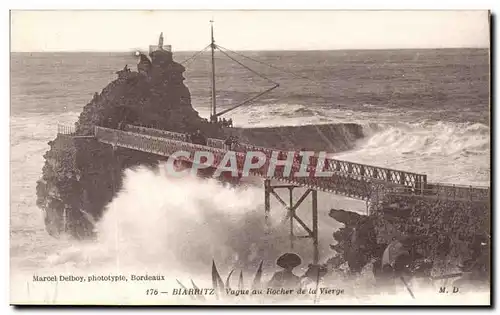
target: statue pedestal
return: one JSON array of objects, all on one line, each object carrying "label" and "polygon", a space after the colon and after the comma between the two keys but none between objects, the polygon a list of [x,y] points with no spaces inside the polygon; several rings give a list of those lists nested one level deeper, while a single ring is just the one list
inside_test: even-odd
[{"label": "statue pedestal", "polygon": [[172,48],[171,45],[163,45],[161,49],[158,45],[150,45],[149,48],[149,54],[150,54],[155,51],[160,50],[164,50],[170,52],[172,52]]}]

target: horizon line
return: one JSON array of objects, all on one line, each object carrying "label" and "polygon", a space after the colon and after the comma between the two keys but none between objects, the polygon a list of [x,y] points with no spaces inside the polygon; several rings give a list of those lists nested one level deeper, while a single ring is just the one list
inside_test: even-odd
[{"label": "horizon line", "polygon": [[[457,46],[453,47],[425,47],[403,48],[351,48],[329,49],[244,49],[238,50],[234,49],[234,51],[239,52],[295,52],[332,51],[360,51],[365,50],[370,51],[377,50],[375,51],[392,50],[434,50],[457,49],[491,49],[491,46]],[[10,51],[10,53],[132,53],[138,51],[149,51],[149,49],[137,49],[128,51],[122,50],[57,50],[35,51]],[[171,53],[181,52],[182,53],[186,52],[195,53],[201,50],[176,50]]]}]

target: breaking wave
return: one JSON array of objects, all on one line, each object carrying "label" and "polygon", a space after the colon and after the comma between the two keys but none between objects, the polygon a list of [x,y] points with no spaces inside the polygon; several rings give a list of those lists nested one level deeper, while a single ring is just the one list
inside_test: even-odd
[{"label": "breaking wave", "polygon": [[[162,167],[155,170],[141,166],[124,172],[124,187],[107,207],[105,215],[97,226],[98,238],[94,243],[78,243],[46,259],[54,267],[61,265],[76,265],[83,275],[88,275],[90,270],[97,275],[117,274],[131,272],[135,274],[163,274],[167,279],[162,285],[165,289],[178,287],[177,279],[189,287],[191,278],[200,287],[211,288],[211,266],[214,259],[224,281],[231,270],[235,270],[232,281],[235,286],[240,269],[243,273],[245,286],[249,287],[259,263],[264,262],[262,281],[267,282],[276,269],[275,260],[282,253],[290,250],[288,238],[288,224],[280,224],[285,211],[271,212],[273,229],[268,235],[264,229],[262,188],[249,185],[232,188],[211,179],[202,179],[188,176],[183,178],[168,178]],[[424,297],[437,289],[420,288],[416,282],[412,286],[417,299],[413,300],[402,285],[398,287],[392,296],[377,291],[369,264],[359,276],[347,279],[342,275],[332,274],[322,286],[344,290],[345,296],[321,296],[319,303],[359,304],[401,303],[419,304],[428,302]],[[323,263],[333,252],[328,247],[332,240],[331,233],[341,225],[325,214],[330,206],[320,195],[320,251]],[[304,264],[295,271],[301,276],[311,261],[311,247],[308,241],[297,241],[293,250],[302,256]],[[295,299],[274,301],[278,303],[312,303],[312,299],[299,301]],[[150,283],[133,283],[134,290],[151,287]],[[179,303],[195,303],[184,296]],[[488,295],[482,294],[476,302],[483,302]],[[240,301],[249,302],[271,302],[248,299]],[[95,290],[105,292],[96,285]],[[271,209],[276,209],[277,204],[273,204]],[[298,209],[302,216],[305,211]]]},{"label": "breaking wave", "polygon": [[250,188],[241,188],[231,189],[213,180],[202,180],[188,176],[184,178],[168,178],[162,168],[156,171],[143,167],[125,171],[123,189],[110,204],[98,228],[100,242],[109,246],[113,256],[131,264],[141,263],[147,265],[153,262],[173,269],[190,271],[208,269],[211,265],[212,259],[231,265],[238,263],[246,264],[251,262],[254,255],[255,245],[263,234],[263,215],[258,210],[261,205],[260,190]]},{"label": "breaking wave", "polygon": [[[157,169],[141,166],[124,171],[123,188],[107,206],[104,216],[96,225],[98,236],[97,240],[86,245],[68,249],[48,258],[47,264],[54,266],[60,264],[75,263],[84,268],[86,264],[90,268],[98,263],[105,266],[112,266],[118,263],[122,269],[128,267],[136,269],[142,265],[145,269],[158,267],[165,273],[172,272],[176,275],[183,272],[190,274],[202,273],[204,277],[209,275],[212,260],[216,261],[226,272],[226,268],[238,268],[255,271],[260,262],[264,261],[265,271],[272,272],[276,269],[274,263],[277,257],[289,249],[288,224],[282,224],[286,211],[278,206],[278,202],[273,200],[271,218],[273,227],[271,233],[266,233],[265,227],[262,188],[252,183],[230,188],[214,179],[202,179],[188,175],[181,178],[169,178],[163,165]],[[332,253],[329,246],[333,240],[331,233],[339,224],[329,217],[326,207],[323,215],[326,222],[323,226],[324,235],[320,250],[326,260]],[[294,248],[304,259],[305,266],[311,262],[312,252],[309,242],[298,243]]]},{"label": "breaking wave", "polygon": [[361,147],[365,150],[371,150],[375,153],[384,151],[390,149],[403,154],[433,155],[450,156],[461,155],[470,153],[485,154],[489,153],[490,141],[490,131],[488,126],[479,123],[471,124],[464,124],[437,122],[421,122],[423,123],[409,124],[404,123],[388,125],[372,124],[366,125],[363,131],[367,139],[362,143]]},{"label": "breaking wave", "polygon": [[478,123],[452,123],[423,121],[419,123],[365,124],[363,128],[364,138],[358,141],[355,149],[334,155],[337,158],[362,163],[399,169],[412,172],[428,174],[428,179],[434,181],[470,185],[489,185],[490,175],[490,130],[488,126]]}]

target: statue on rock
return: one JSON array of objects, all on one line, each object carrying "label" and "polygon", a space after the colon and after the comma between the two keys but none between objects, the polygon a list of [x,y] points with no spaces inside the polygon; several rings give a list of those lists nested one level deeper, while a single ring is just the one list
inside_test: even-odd
[{"label": "statue on rock", "polygon": [[163,44],[164,40],[163,36],[163,32],[161,32],[159,39],[158,45],[158,49],[161,50],[163,50]]}]

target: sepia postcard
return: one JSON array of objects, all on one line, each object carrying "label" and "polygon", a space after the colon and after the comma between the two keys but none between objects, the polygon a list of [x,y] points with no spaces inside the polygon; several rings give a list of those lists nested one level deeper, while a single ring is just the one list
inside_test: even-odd
[{"label": "sepia postcard", "polygon": [[22,11],[11,11],[10,82],[11,97],[10,114],[10,304],[18,305],[490,305],[491,218],[490,55],[490,11]]}]

